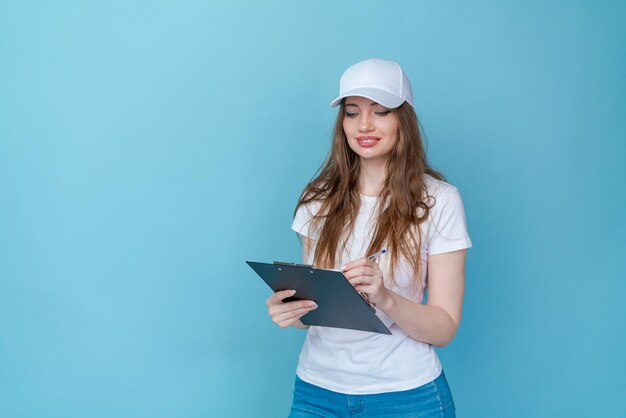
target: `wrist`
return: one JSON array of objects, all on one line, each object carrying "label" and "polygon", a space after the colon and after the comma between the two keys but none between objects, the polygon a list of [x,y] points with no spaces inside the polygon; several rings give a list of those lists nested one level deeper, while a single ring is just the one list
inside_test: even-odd
[{"label": "wrist", "polygon": [[387,290],[385,296],[380,304],[377,305],[377,308],[381,309],[384,312],[390,311],[392,309],[395,302],[394,297],[394,292],[390,290]]}]

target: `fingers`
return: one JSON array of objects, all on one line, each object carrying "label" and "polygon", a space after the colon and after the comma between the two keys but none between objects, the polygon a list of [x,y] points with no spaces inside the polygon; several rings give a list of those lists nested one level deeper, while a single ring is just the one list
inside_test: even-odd
[{"label": "fingers", "polygon": [[357,267],[368,265],[371,261],[364,257],[364,258],[359,259],[348,263],[340,267],[341,270],[345,272],[349,270],[353,269]]},{"label": "fingers", "polygon": [[376,269],[373,268],[369,266],[358,266],[346,271],[344,271],[344,276],[350,280],[351,279],[361,276],[375,276],[377,273]]},{"label": "fingers", "polygon": [[380,299],[380,295],[384,293],[384,278],[379,266],[374,261],[364,258],[347,264],[342,267],[344,275],[352,286],[365,298],[368,303],[375,304],[375,300]]},{"label": "fingers", "polygon": [[291,325],[294,323],[304,315],[317,307],[317,305],[314,307],[306,307],[300,308],[283,313],[272,316],[272,320],[278,325],[283,328]]},{"label": "fingers", "polygon": [[302,309],[313,309],[317,307],[317,305],[315,302],[308,300],[302,300],[300,301],[296,301],[284,303],[279,304],[270,306],[268,310],[270,316],[274,317],[274,316],[290,312],[295,310]]},{"label": "fingers", "polygon": [[367,296],[375,294],[376,292],[379,288],[372,285],[355,285],[354,287],[356,291]]},{"label": "fingers", "polygon": [[288,302],[282,302],[285,298],[295,295],[295,290],[284,290],[275,293],[268,298],[266,302],[268,307],[268,312],[273,322],[283,328],[293,325],[301,317],[312,310],[317,309],[317,304],[313,301],[307,300],[303,300]]},{"label": "fingers", "polygon": [[269,306],[282,303],[282,300],[295,294],[295,290],[287,289],[289,290],[285,290],[276,292],[269,297],[266,301],[267,306],[269,307]]}]

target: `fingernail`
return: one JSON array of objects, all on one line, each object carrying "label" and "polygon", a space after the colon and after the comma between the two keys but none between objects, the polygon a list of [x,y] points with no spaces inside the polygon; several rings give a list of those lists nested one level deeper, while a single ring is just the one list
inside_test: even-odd
[{"label": "fingernail", "polygon": [[290,289],[289,294],[293,295],[297,292],[295,290],[291,290]]},{"label": "fingernail", "polygon": [[346,270],[346,266],[344,266],[346,265],[342,266],[341,265],[340,270],[345,271]]},{"label": "fingernail", "polygon": [[314,302],[309,302],[308,305],[309,307],[316,308],[318,305]]}]

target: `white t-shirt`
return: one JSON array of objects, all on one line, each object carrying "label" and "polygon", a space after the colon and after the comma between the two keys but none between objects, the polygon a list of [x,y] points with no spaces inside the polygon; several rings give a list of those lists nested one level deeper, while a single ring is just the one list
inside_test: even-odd
[{"label": "white t-shirt", "polygon": [[[327,327],[310,326],[299,359],[297,374],[302,380],[332,391],[348,394],[369,394],[412,389],[434,380],[440,374],[442,367],[432,345],[417,341],[410,337],[379,309],[375,312],[393,334],[389,335]],[[463,202],[456,187],[425,174],[425,180],[429,194],[435,198],[435,203],[430,211],[428,219],[420,225],[422,236],[421,246],[422,286],[418,291],[412,283],[412,268],[402,257],[394,275],[395,285],[386,282],[386,286],[402,296],[422,304],[427,283],[427,256],[468,248],[472,246],[467,230]],[[354,231],[335,267],[363,257],[372,237],[378,198],[361,195],[361,208],[354,225]],[[319,232],[310,227],[310,220],[320,206],[320,202],[313,202],[299,208],[292,223],[292,229],[304,236],[317,240]],[[379,258],[380,269],[388,276],[388,259],[384,255]],[[314,247],[306,263],[313,264]]]}]

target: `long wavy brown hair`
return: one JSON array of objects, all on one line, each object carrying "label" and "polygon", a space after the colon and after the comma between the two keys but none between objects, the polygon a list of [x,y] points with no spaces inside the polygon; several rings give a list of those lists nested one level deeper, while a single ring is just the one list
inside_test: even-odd
[{"label": "long wavy brown hair", "polygon": [[[383,248],[387,249],[390,271],[394,272],[401,256],[408,260],[414,272],[413,283],[421,283],[421,266],[420,255],[421,233],[419,225],[427,219],[430,210],[434,204],[434,196],[429,196],[423,175],[428,174],[437,179],[445,181],[445,177],[429,166],[424,148],[420,126],[413,108],[406,102],[399,107],[391,110],[397,116],[399,123],[398,139],[386,165],[386,176],[378,200],[377,220],[372,238],[366,254],[373,254]],[[312,219],[310,227],[320,233],[315,246],[313,265],[324,268],[335,268],[339,251],[345,249],[347,241],[352,231],[361,203],[359,186],[360,158],[349,146],[343,128],[345,98],[341,103],[334,126],[332,146],[326,159],[312,180],[307,185],[300,196],[295,212],[301,206],[316,201],[322,204]],[[393,273],[389,279],[394,282]]]}]

